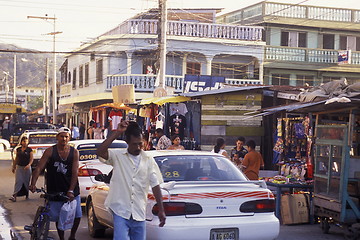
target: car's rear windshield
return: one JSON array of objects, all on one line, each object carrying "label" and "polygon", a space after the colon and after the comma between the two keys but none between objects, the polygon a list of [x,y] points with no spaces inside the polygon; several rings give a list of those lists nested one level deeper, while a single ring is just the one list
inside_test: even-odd
[{"label": "car's rear windshield", "polygon": [[17,125],[14,127],[13,134],[15,135],[19,135],[25,131],[26,130],[31,130],[48,129],[56,129],[56,126],[49,124],[24,124],[22,125]]},{"label": "car's rear windshield", "polygon": [[[88,160],[97,159],[98,157],[96,153],[97,149],[100,145],[100,143],[95,143],[97,144],[84,144],[78,145],[77,150],[78,148],[79,154],[79,159],[80,161],[84,161]],[[128,144],[124,143],[114,143],[114,142],[108,147],[111,148],[126,148]]]},{"label": "car's rear windshield", "polygon": [[57,142],[56,137],[56,133],[41,133],[37,134],[30,134],[29,139],[29,144],[56,144]]},{"label": "car's rear windshield", "polygon": [[164,156],[154,157],[157,163],[163,176],[164,182],[171,181],[244,181],[247,179],[238,168],[226,158],[219,156],[197,155],[183,155],[175,156],[171,155],[169,156]]}]

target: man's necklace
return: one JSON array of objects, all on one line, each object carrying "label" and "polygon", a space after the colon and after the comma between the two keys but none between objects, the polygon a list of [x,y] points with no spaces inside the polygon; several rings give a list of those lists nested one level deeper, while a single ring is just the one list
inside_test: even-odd
[{"label": "man's necklace", "polygon": [[[66,154],[66,150],[68,149],[65,149],[60,151],[58,148],[58,155],[63,162],[67,160],[68,156],[68,154]],[[61,156],[60,152],[63,152],[67,155],[65,158],[65,159]]]}]

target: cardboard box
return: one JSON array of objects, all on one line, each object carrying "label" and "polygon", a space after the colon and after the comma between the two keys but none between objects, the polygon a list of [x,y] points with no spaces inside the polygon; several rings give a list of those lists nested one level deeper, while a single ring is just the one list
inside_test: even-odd
[{"label": "cardboard box", "polygon": [[121,84],[123,85],[119,85],[112,87],[113,102],[115,103],[119,103],[128,104],[135,103],[135,94],[134,85],[132,84]]},{"label": "cardboard box", "polygon": [[304,194],[289,194],[287,195],[282,195],[281,200],[281,209],[282,223],[285,224],[293,224],[308,223],[309,221],[309,208],[308,199],[306,195]]}]

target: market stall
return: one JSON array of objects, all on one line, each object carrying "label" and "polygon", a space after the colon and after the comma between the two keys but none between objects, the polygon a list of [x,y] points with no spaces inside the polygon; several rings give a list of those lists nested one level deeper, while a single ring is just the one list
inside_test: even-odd
[{"label": "market stall", "polygon": [[169,137],[173,135],[179,135],[181,142],[185,149],[198,149],[200,142],[200,133],[193,130],[195,129],[199,129],[200,125],[200,114],[195,114],[200,112],[200,107],[198,101],[190,101],[190,97],[178,96],[166,96],[164,97],[155,97],[141,100],[138,117],[138,121],[143,127],[148,139],[148,142],[152,143],[150,147],[154,147],[156,143],[154,140],[154,133],[157,128],[160,128],[164,130],[164,134]]},{"label": "market stall", "polygon": [[[312,196],[313,186],[312,182],[313,172],[311,157],[312,141],[312,128],[310,124],[310,119],[307,115],[303,117],[286,117],[277,119],[277,125],[275,142],[273,150],[273,163],[278,169],[278,175],[265,178],[268,186],[273,189],[276,195],[276,216],[281,219],[283,224],[291,224],[304,223],[308,222],[313,223],[312,206]],[[298,209],[296,205],[289,202],[296,198],[298,204],[301,197],[303,201],[304,208]]]}]

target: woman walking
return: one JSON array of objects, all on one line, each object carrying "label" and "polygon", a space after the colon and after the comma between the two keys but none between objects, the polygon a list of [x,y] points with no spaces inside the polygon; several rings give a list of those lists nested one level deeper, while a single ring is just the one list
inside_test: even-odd
[{"label": "woman walking", "polygon": [[217,153],[218,153],[228,158],[229,158],[229,157],[225,149],[224,150],[225,146],[225,142],[224,138],[220,138],[222,137],[216,139],[216,145],[215,145],[213,150],[210,152]]},{"label": "woman walking", "polygon": [[16,202],[16,198],[19,196],[26,196],[26,199],[28,199],[29,189],[30,178],[32,173],[31,166],[33,162],[33,156],[32,149],[28,147],[29,141],[27,137],[23,137],[20,142],[22,146],[16,149],[16,155],[14,163],[13,161],[12,171],[15,175],[15,181],[14,192],[12,196],[9,200]]}]

